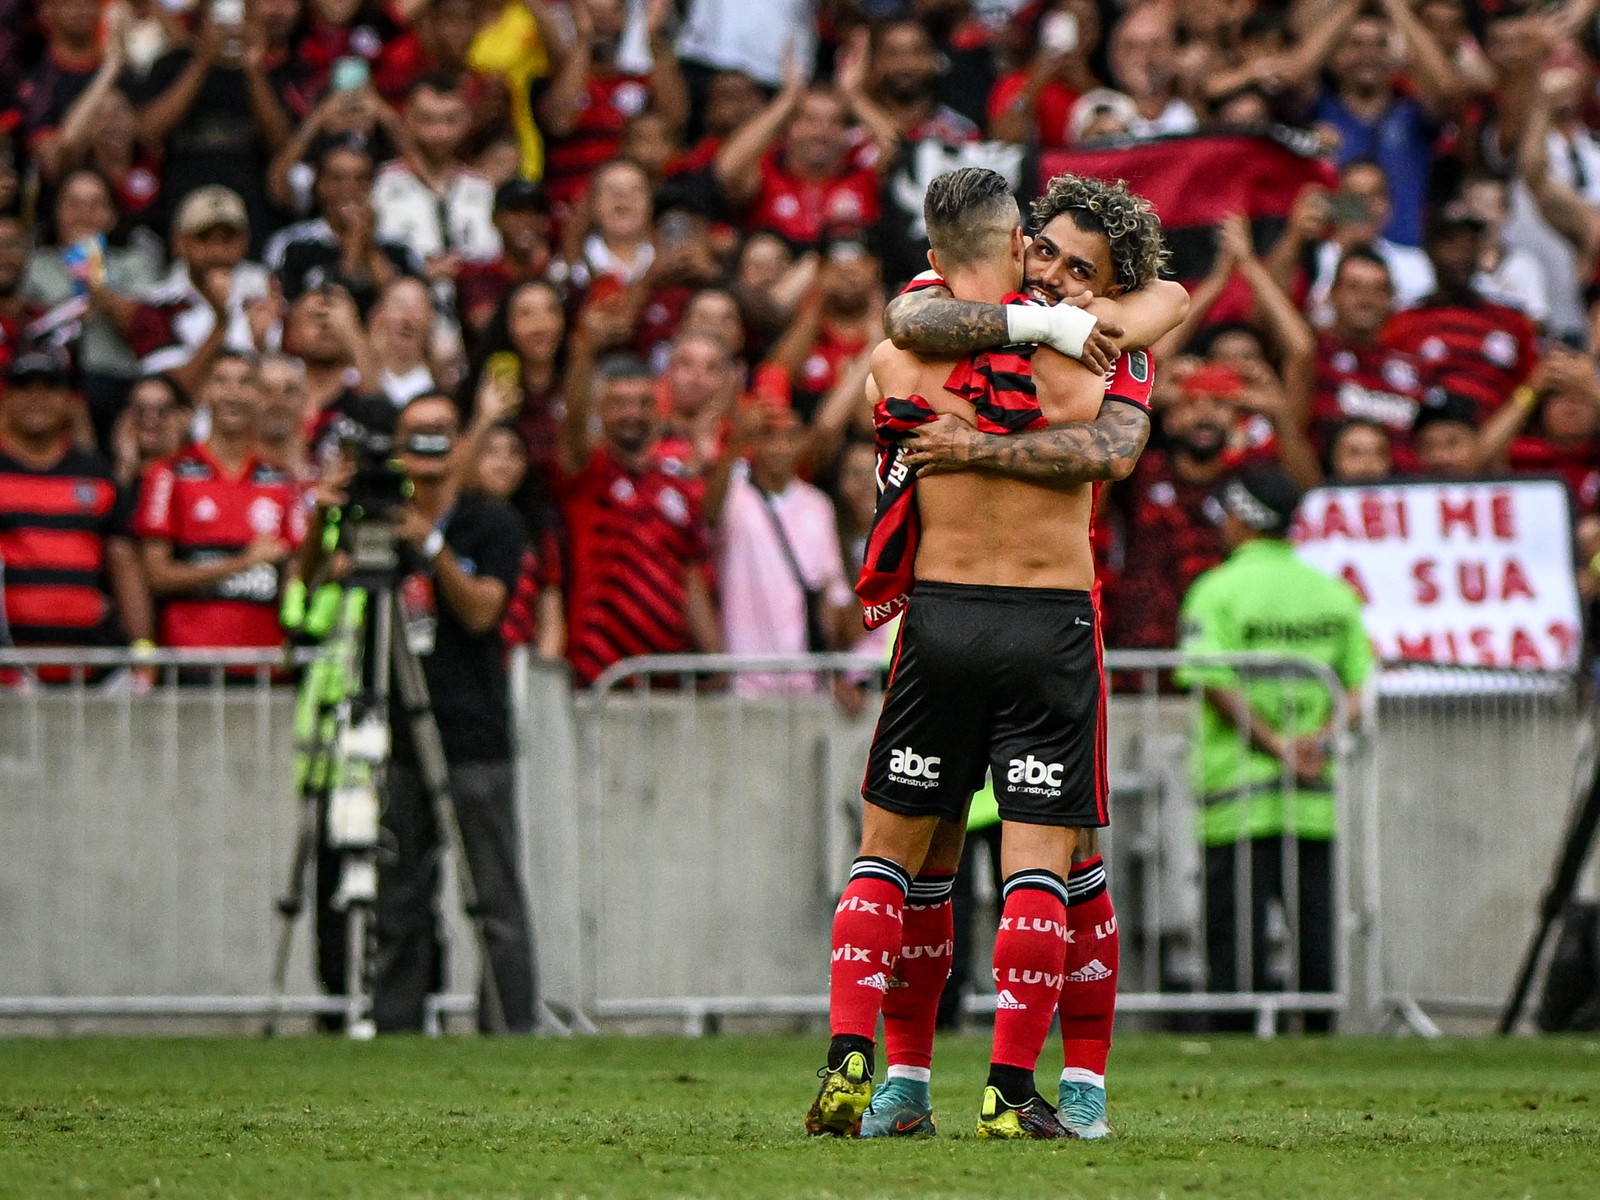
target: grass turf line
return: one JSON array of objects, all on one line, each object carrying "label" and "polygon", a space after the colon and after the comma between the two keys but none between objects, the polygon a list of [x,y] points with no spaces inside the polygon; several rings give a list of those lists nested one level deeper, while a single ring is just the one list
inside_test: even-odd
[{"label": "grass turf line", "polygon": [[[1600,1039],[1492,1041],[1124,1038],[1112,1057],[1112,1142],[1040,1144],[982,1143],[971,1136],[987,1053],[986,1038],[941,1039],[933,1088],[941,1132],[934,1141],[860,1143],[805,1139],[800,1127],[824,1044],[822,1038],[771,1038],[381,1041],[96,1039],[0,1041],[0,1197],[485,1197],[890,1197],[1211,1197],[1559,1198],[1600,1196]],[[1058,1050],[1048,1046],[1039,1075],[1047,1096]]]}]

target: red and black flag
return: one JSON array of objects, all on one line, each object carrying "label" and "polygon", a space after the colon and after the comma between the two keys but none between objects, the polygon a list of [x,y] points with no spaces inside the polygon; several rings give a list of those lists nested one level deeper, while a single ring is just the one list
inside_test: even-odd
[{"label": "red and black flag", "polygon": [[[1206,276],[1217,253],[1216,224],[1236,211],[1249,217],[1257,252],[1267,252],[1280,235],[1296,197],[1308,185],[1334,186],[1337,180],[1331,167],[1313,154],[1309,142],[1286,131],[1284,137],[1238,134],[1184,135],[1119,146],[1043,151],[1037,158],[1037,192],[1043,194],[1051,178],[1063,172],[1108,180],[1125,179],[1133,192],[1150,200],[1160,218],[1171,253],[1171,276],[1189,285]],[[1235,279],[1212,309],[1211,321],[1247,318],[1251,299],[1242,280]]]}]

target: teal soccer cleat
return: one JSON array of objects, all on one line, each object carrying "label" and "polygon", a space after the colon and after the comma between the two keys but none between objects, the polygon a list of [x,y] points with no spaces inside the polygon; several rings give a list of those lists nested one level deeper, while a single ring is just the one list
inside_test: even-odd
[{"label": "teal soccer cleat", "polygon": [[1058,1114],[1060,1122],[1079,1139],[1094,1140],[1107,1137],[1112,1133],[1106,1117],[1106,1093],[1103,1087],[1084,1082],[1063,1080],[1060,1084]]},{"label": "teal soccer cleat", "polygon": [[862,1121],[859,1137],[864,1138],[891,1137],[933,1137],[936,1133],[931,1102],[925,1084],[919,1086],[902,1079],[892,1078],[875,1091]]}]

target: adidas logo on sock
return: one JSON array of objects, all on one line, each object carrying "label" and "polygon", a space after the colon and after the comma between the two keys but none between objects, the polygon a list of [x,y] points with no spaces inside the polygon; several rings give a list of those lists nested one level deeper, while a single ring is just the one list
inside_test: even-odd
[{"label": "adidas logo on sock", "polygon": [[858,986],[869,987],[886,993],[891,988],[891,983],[885,972],[879,972],[871,976],[858,980]]},{"label": "adidas logo on sock", "polygon": [[1078,970],[1067,975],[1067,981],[1079,983],[1096,982],[1109,978],[1112,973],[1098,958],[1091,960]]},{"label": "adidas logo on sock", "polygon": [[998,994],[996,1000],[996,1008],[1000,1010],[1019,1010],[1026,1009],[1027,1005],[1017,1000],[1013,994],[1007,989],[1003,989]]}]

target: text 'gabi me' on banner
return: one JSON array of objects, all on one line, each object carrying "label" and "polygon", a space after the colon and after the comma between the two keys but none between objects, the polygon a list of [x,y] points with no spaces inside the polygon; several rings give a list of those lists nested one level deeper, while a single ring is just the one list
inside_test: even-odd
[{"label": "text 'gabi me' on banner", "polygon": [[1580,650],[1579,604],[1574,577],[1569,494],[1560,480],[1532,480],[1434,483],[1428,482],[1316,489],[1307,495],[1290,534],[1304,560],[1351,583],[1362,599],[1367,630],[1381,659],[1481,667],[1574,671]]}]

